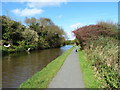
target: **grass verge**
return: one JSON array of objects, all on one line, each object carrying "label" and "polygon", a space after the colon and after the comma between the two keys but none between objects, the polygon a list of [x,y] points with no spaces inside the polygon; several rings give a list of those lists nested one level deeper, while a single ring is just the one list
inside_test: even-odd
[{"label": "grass verge", "polygon": [[79,50],[78,55],[79,53],[80,66],[82,70],[83,78],[85,86],[85,88],[99,88],[100,83],[101,82],[97,80],[94,74],[93,68],[92,67],[90,63],[87,59],[85,55],[84,51]]},{"label": "grass verge", "polygon": [[48,85],[53,78],[59,70],[63,64],[68,55],[70,54],[74,47],[71,48],[65,52],[60,56],[47,65],[47,66],[40,71],[38,72],[34,75],[33,76],[33,77],[24,82],[20,85],[20,88],[47,88],[48,86]]}]

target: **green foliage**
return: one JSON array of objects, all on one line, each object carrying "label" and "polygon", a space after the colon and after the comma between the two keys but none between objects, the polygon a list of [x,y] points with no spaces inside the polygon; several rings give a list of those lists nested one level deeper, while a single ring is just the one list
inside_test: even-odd
[{"label": "green foliage", "polygon": [[86,56],[84,51],[79,50],[78,54],[79,56],[80,66],[82,70],[84,83],[85,84],[85,88],[99,88],[102,84],[103,83],[99,80],[97,80],[96,76],[95,78],[95,74],[91,65],[90,61],[87,60]]},{"label": "green foliage", "polygon": [[18,43],[17,42],[22,40],[23,39],[22,34],[21,32],[15,31],[17,32],[13,32],[10,36],[11,39],[13,43],[13,45],[17,45]]},{"label": "green foliage", "polygon": [[25,50],[25,48],[21,46],[15,46],[15,51],[17,52],[21,52]]},{"label": "green foliage", "polygon": [[91,62],[93,67],[94,67],[94,71],[96,72],[96,76],[100,78],[100,80],[103,80],[103,85],[100,86],[103,88],[107,87],[110,88],[120,88],[119,85],[120,87],[120,81],[119,77],[120,79],[119,71],[120,67],[118,61],[119,63],[119,59],[118,57],[119,53],[118,52],[118,40],[117,40],[113,38],[107,37],[99,37],[98,40],[93,41],[93,40],[86,46],[90,48],[86,48],[85,51],[87,55],[88,60]]},{"label": "green foliage", "polygon": [[40,37],[39,37],[38,41],[38,45],[37,45],[39,49],[43,49],[48,48],[50,47],[48,43],[45,39],[46,38]]},{"label": "green foliage", "polygon": [[33,44],[29,45],[25,45],[25,49],[26,51],[29,47],[31,49],[29,50],[33,50],[37,49],[36,45],[31,45]]},{"label": "green foliage", "polygon": [[[38,43],[39,41],[38,48],[40,46],[44,48],[48,48],[49,46],[53,48],[56,47],[60,47],[61,45],[64,41],[65,40],[63,36],[65,34],[63,30],[57,26],[48,18],[41,18],[37,19],[33,18],[26,18],[25,22],[28,23],[29,23],[29,28],[37,32],[39,36],[39,40]],[[44,42],[43,43],[39,42],[40,41]],[[45,41],[45,45],[44,43]],[[48,46],[47,44],[48,42]],[[42,37],[44,38],[41,38]],[[41,45],[42,44],[44,45]]]},{"label": "green foliage", "polygon": [[67,40],[63,43],[66,45],[68,45],[75,44],[75,40]]},{"label": "green foliage", "polygon": [[[0,20],[2,20],[2,23],[1,23],[2,24],[1,26],[2,26],[2,38],[3,40],[11,41],[11,40],[14,42],[21,40],[22,37],[21,37],[21,34],[20,33],[21,33],[21,31],[23,31],[24,30],[24,26],[23,25],[22,26],[20,22],[16,22],[17,21],[11,20],[9,17],[6,17],[6,16],[0,16]],[[16,36],[17,36],[17,37]],[[16,38],[15,37],[16,37]]]},{"label": "green foliage", "polygon": [[[74,31],[73,31],[75,34],[77,39],[78,39],[81,46],[84,51],[85,51],[87,59],[87,62],[89,62],[93,69],[97,78],[96,80],[98,81],[102,81],[102,84],[98,87],[101,88],[120,88],[120,76],[119,69],[120,71],[119,58],[118,43],[120,43],[118,36],[120,32],[117,29],[117,25],[112,22],[106,22],[100,21],[102,22],[98,22],[97,25],[93,25],[85,26]],[[86,67],[88,68],[87,65]]]},{"label": "green foliage", "polygon": [[21,46],[25,46],[25,43],[27,42],[23,41],[18,41],[17,43]]},{"label": "green foliage", "polygon": [[[2,20],[2,38],[3,42],[2,40],[3,45],[8,45],[8,44],[12,45],[8,48],[3,48],[3,52],[5,53],[8,52],[12,53],[17,52],[21,52],[27,50],[29,48],[31,48],[31,50],[38,49],[54,48],[59,47],[62,45],[65,40],[64,36],[65,34],[62,28],[59,27],[53,23],[51,19],[47,18],[41,18],[37,19],[33,17],[31,18],[26,18],[25,20],[25,24],[26,22],[27,26],[22,25],[20,22],[15,21],[8,17],[4,16],[0,16],[0,20]],[[9,50],[6,50],[7,49]]]},{"label": "green foliage", "polygon": [[26,30],[22,32],[22,34],[24,38],[28,45],[29,44],[34,44],[38,41],[38,37],[39,37],[36,31],[31,30],[27,29]]},{"label": "green foliage", "polygon": [[47,88],[48,86],[48,85],[53,78],[59,70],[60,68],[63,64],[68,55],[70,54],[74,47],[72,47],[72,48],[63,53],[62,55],[58,57],[50,63],[43,69],[39,72],[38,72],[26,81],[20,85],[20,88]]},{"label": "green foliage", "polygon": [[4,47],[0,46],[0,51],[2,51],[2,55],[7,55],[8,53],[8,49]]}]

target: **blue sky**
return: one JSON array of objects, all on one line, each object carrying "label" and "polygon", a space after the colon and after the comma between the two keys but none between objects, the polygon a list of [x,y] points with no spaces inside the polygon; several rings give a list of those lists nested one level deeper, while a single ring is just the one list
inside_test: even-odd
[{"label": "blue sky", "polygon": [[67,34],[69,38],[70,39],[74,39],[73,35],[72,35],[71,31],[77,28],[85,25],[96,24],[97,21],[101,21],[102,20],[106,21],[107,20],[111,20],[115,22],[119,21],[118,20],[118,3],[116,2],[42,2],[37,3],[35,2],[3,2],[2,5],[2,15],[9,15],[12,19],[23,22],[24,23],[25,16],[26,17],[37,17],[35,18],[45,17],[49,18],[57,25],[63,28],[64,30]]}]

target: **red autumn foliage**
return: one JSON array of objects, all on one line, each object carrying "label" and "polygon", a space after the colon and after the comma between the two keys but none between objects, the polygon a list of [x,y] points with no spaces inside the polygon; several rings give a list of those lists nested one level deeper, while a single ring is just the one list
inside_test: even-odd
[{"label": "red autumn foliage", "polygon": [[85,26],[76,30],[73,31],[73,33],[74,33],[76,37],[79,41],[81,48],[81,49],[85,49],[84,48],[86,45],[90,40],[94,40],[98,38],[97,37],[102,35],[103,36],[107,36],[114,37],[117,33],[117,32],[109,30],[109,28],[104,27],[100,25],[88,25],[90,26]]}]

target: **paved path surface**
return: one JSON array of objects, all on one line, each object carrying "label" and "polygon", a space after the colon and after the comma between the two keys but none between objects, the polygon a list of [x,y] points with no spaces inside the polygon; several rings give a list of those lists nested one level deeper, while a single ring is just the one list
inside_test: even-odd
[{"label": "paved path surface", "polygon": [[78,52],[75,52],[76,48],[74,48],[69,56],[68,56],[60,70],[57,72],[57,74],[53,79],[49,85],[48,88],[84,88],[84,83],[82,77],[82,73],[81,73],[79,61],[78,56]]}]

